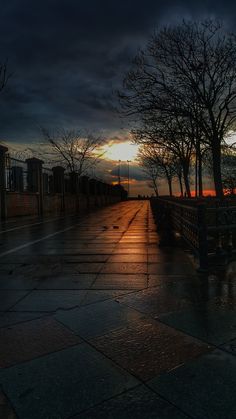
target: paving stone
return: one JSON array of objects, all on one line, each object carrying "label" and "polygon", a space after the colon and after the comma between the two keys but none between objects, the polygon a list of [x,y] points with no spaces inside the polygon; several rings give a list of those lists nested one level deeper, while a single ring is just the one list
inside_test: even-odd
[{"label": "paving stone", "polygon": [[49,312],[57,310],[62,308],[67,309],[80,305],[81,302],[86,295],[86,291],[82,290],[34,290],[25,298],[20,302],[14,306],[14,311],[36,311]]},{"label": "paving stone", "polygon": [[5,369],[0,371],[0,381],[2,384],[3,390],[13,403],[18,417],[24,419],[51,419],[55,418],[66,419],[105,400],[123,392],[137,385],[137,380],[105,358],[104,356],[86,344],[80,344],[80,345],[51,354],[23,364]]},{"label": "paving stone", "polygon": [[24,322],[28,320],[33,320],[33,319],[42,317],[46,315],[45,313],[29,312],[6,312],[0,314],[0,328],[3,327],[20,323]]},{"label": "paving stone", "polygon": [[137,289],[142,289],[146,287],[147,287],[147,275],[143,274],[138,274],[134,275],[130,274],[106,274],[102,273],[98,275],[96,280],[92,287],[92,288],[97,289],[128,289],[132,290]]},{"label": "paving stone", "polygon": [[128,254],[129,255],[139,255],[147,254],[147,249],[142,247],[135,247],[131,246],[127,248],[121,247],[119,246],[115,248],[114,252],[116,255],[120,254],[124,255]]},{"label": "paving stone", "polygon": [[46,279],[37,282],[37,289],[69,289],[67,290],[76,289],[89,289],[91,285],[92,285],[96,278],[97,274],[63,274],[65,275],[60,275],[56,277],[50,277]]},{"label": "paving stone", "polygon": [[103,267],[101,271],[101,273],[111,273],[117,274],[115,273],[122,274],[143,274],[147,273],[147,263],[127,263],[129,262],[123,263],[111,263],[107,262]]},{"label": "paving stone", "polygon": [[81,305],[82,306],[90,304],[101,301],[104,301],[110,299],[114,299],[122,295],[125,295],[131,292],[131,290],[88,290],[85,297],[82,302]]},{"label": "paving stone", "polygon": [[2,276],[1,274],[0,281],[0,290],[9,290],[13,289],[18,290],[29,290],[34,289],[37,285],[37,281],[36,281],[32,279],[21,276],[14,275]]},{"label": "paving stone", "polygon": [[186,276],[180,275],[166,275],[150,274],[152,275],[148,275],[148,287],[151,287],[160,286],[164,287],[169,284],[175,284],[183,282],[191,282],[193,279],[194,278],[190,275]]},{"label": "paving stone", "polygon": [[61,263],[57,262],[53,263],[45,263],[41,264],[37,263],[31,264],[33,263],[26,263],[21,266],[20,266],[14,271],[14,275],[20,276],[25,278],[34,279],[39,279],[46,278],[51,275],[55,275],[60,274],[61,270]]},{"label": "paving stone", "polygon": [[236,339],[234,339],[225,344],[218,347],[221,349],[231,353],[231,354],[236,356]]},{"label": "paving stone", "polygon": [[125,262],[142,263],[147,263],[147,254],[126,254],[122,255],[118,254],[113,254],[115,255],[110,256],[108,261],[109,263],[112,262],[121,263]]},{"label": "paving stone", "polygon": [[46,354],[52,352],[80,343],[80,339],[65,327],[52,318],[42,318],[3,328],[0,329],[0,368],[3,368],[29,360]]},{"label": "paving stone", "polygon": [[211,344],[218,345],[225,343],[235,338],[236,338],[236,312],[210,308],[206,305],[201,307],[196,307],[176,313],[160,316],[161,321],[188,334],[196,337]]},{"label": "paving stone", "polygon": [[164,313],[170,313],[180,311],[184,309],[193,305],[189,299],[185,298],[177,298],[169,292],[164,288],[158,287],[154,287],[139,291],[120,298],[119,299],[120,302],[136,309],[153,317],[158,317]]},{"label": "paving stone", "polygon": [[143,316],[134,310],[121,305],[115,301],[106,301],[99,303],[85,306],[78,309],[74,309],[69,311],[58,311],[54,317],[57,319],[83,338],[90,338],[95,336],[99,336],[108,332],[111,330],[123,327],[127,325],[131,322],[139,319]]},{"label": "paving stone", "polygon": [[147,380],[159,374],[164,371],[168,371],[196,356],[210,350],[209,346],[201,342],[151,319],[138,319],[138,320],[121,329],[113,331],[102,336],[92,339],[93,345],[111,359],[115,361],[122,367],[143,380]]},{"label": "paving stone", "polygon": [[180,253],[176,252],[173,248],[173,252],[168,254],[161,251],[157,252],[159,253],[149,254],[148,257],[148,262],[151,263],[162,263],[166,264],[167,263],[182,264],[186,265],[185,264],[189,265],[189,261],[184,253]]},{"label": "paving stone", "polygon": [[124,243],[120,243],[119,241],[119,243],[115,248],[115,250],[120,249],[127,249],[131,248],[133,249],[142,250],[143,255],[147,250],[147,245],[142,243],[128,243],[130,242]]},{"label": "paving stone", "polygon": [[194,274],[195,272],[193,266],[189,264],[179,263],[153,263],[149,263],[148,266],[148,273],[150,274],[171,275],[179,275]]},{"label": "paving stone", "polygon": [[236,378],[236,361],[235,357],[222,351],[217,350],[193,360],[178,368],[154,379],[148,384],[163,397],[168,399],[169,401],[185,411],[191,417],[197,419],[234,419],[236,416],[236,400],[235,396]]},{"label": "paving stone", "polygon": [[3,261],[4,260],[0,259],[0,272],[1,276],[4,275],[12,275],[15,270],[21,266],[21,265],[13,263],[3,263]]},{"label": "paving stone", "polygon": [[[97,249],[92,247],[90,248],[84,247],[86,248],[81,249],[77,252],[72,253],[69,255],[68,253],[66,257],[71,257],[73,258],[78,256],[76,255],[83,255],[83,254],[87,256],[89,255],[93,256],[93,255],[95,256],[99,254],[100,255],[104,255],[106,258],[108,254],[109,255],[111,255],[113,253],[114,247],[107,247],[103,246],[103,248]],[[64,252],[63,255],[65,255]]]},{"label": "paving stone", "polygon": [[23,291],[11,289],[12,290],[6,290],[2,289],[0,293],[0,311],[3,311],[1,312],[8,310],[17,303],[17,301],[21,300],[23,297],[27,295],[29,291],[27,290]]},{"label": "paving stone", "polygon": [[104,263],[73,263],[69,264],[64,264],[63,267],[63,272],[67,272],[84,273],[98,273],[100,272],[104,265]]},{"label": "paving stone", "polygon": [[17,419],[17,418],[14,411],[6,397],[3,393],[3,392],[0,391],[0,418],[3,419]]},{"label": "paving stone", "polygon": [[156,394],[144,386],[140,386],[132,390],[128,391],[123,394],[109,400],[73,418],[74,419],[105,419],[142,419],[146,418],[151,419],[187,419],[187,416],[182,413],[172,405],[162,399]]},{"label": "paving stone", "polygon": [[102,263],[106,262],[109,257],[109,254],[97,254],[93,255],[89,254],[78,254],[75,256],[68,256],[63,258],[63,261],[66,263],[82,263],[80,262],[89,263]]}]

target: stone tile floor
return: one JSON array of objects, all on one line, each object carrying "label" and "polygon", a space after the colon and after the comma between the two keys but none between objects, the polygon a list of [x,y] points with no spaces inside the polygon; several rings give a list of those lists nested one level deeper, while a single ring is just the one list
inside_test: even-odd
[{"label": "stone tile floor", "polygon": [[157,247],[159,240],[148,201],[128,201],[80,218],[73,217],[23,226],[5,225],[0,233],[0,419],[124,419],[154,418],[159,419],[236,419],[235,387],[236,381],[236,287],[232,279],[214,276],[202,277],[197,275],[187,254],[178,247],[164,248]]}]

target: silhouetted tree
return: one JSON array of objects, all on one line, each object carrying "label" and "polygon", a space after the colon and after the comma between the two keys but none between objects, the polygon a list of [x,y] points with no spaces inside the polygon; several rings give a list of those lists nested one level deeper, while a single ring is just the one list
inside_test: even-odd
[{"label": "silhouetted tree", "polygon": [[[236,119],[236,37],[225,32],[223,26],[218,22],[211,20],[200,22],[184,22],[179,25],[164,28],[156,32],[150,39],[146,48],[135,57],[131,71],[126,75],[123,91],[118,93],[124,114],[135,120],[136,125],[135,130],[143,131],[142,139],[147,128],[155,131],[157,126],[173,119],[176,130],[171,139],[174,143],[183,142],[183,137],[179,135],[179,129],[177,121],[181,120],[182,134],[187,126],[186,138],[184,144],[190,143],[190,148],[195,147],[195,154],[197,158],[200,175],[199,180],[199,189],[201,195],[201,153],[205,147],[209,147],[212,155],[213,173],[216,194],[220,197],[223,195],[223,189],[221,171],[221,160],[222,144],[229,131],[234,128]],[[188,175],[183,161],[183,173],[186,182]],[[163,146],[167,140],[163,138]],[[189,195],[188,185],[186,185],[186,189]],[[163,137],[159,135],[158,142]]]},{"label": "silhouetted tree", "polygon": [[104,141],[101,137],[90,134],[85,135],[80,131],[76,130],[58,129],[53,132],[43,128],[42,131],[44,138],[46,147],[44,147],[44,152],[47,156],[47,159],[63,166],[71,172],[75,172],[80,176],[86,173],[98,163],[99,159],[104,153],[98,153],[97,151]]},{"label": "silhouetted tree", "polygon": [[179,171],[179,167],[177,167],[177,161],[173,155],[169,152],[167,153],[165,149],[153,144],[148,146],[147,144],[141,147],[138,155],[138,159],[141,165],[149,176],[152,181],[153,187],[156,194],[158,197],[158,180],[165,179],[167,182],[170,196],[174,195],[173,194],[172,186],[173,178],[178,175],[178,179],[182,178]]}]

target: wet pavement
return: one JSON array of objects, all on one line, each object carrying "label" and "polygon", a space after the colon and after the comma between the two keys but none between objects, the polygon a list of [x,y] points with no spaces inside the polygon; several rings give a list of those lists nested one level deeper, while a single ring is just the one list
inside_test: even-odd
[{"label": "wet pavement", "polygon": [[164,419],[236,419],[235,384],[236,380],[236,286],[233,279],[213,276],[203,277],[197,275],[187,253],[179,247],[158,247],[159,240],[148,201],[127,201],[82,217],[59,218],[45,221],[12,222],[4,225],[0,234],[0,419],[86,419],[90,418],[131,419],[147,418]]}]

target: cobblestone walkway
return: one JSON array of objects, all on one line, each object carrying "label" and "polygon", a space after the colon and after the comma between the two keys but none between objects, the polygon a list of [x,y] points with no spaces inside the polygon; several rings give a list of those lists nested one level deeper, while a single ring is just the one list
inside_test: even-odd
[{"label": "cobblestone walkway", "polygon": [[188,419],[236,419],[235,387],[236,383],[236,331],[235,284],[214,277],[198,278],[186,254],[178,248],[159,248],[156,230],[148,201],[129,201],[100,210],[84,218],[57,219],[25,226],[13,225],[5,226],[0,235],[0,419],[7,419],[86,419],[90,418],[111,419]]}]

